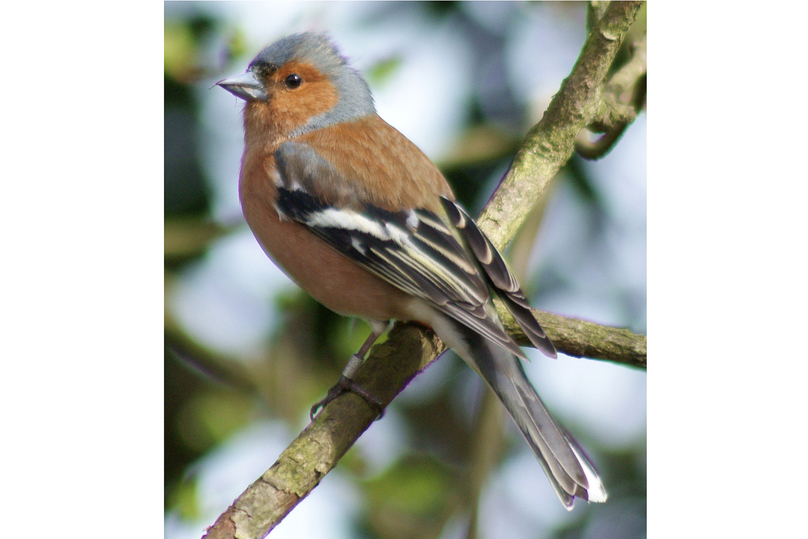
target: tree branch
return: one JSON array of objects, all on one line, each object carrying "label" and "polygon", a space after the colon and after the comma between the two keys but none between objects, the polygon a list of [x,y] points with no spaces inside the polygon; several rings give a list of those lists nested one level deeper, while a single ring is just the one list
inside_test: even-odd
[{"label": "tree branch", "polygon": [[570,75],[562,84],[539,123],[530,130],[510,169],[477,220],[478,224],[498,249],[502,249],[518,230],[550,181],[573,154],[576,135],[597,116],[601,103],[601,93],[608,72],[627,32],[643,2],[612,2],[586,40],[581,53]]},{"label": "tree branch", "polygon": [[[594,116],[605,77],[618,49],[642,2],[612,2],[589,36],[570,76],[566,79],[540,122],[529,133],[511,168],[477,222],[500,250],[513,236],[551,179],[572,155],[576,136]],[[345,393],[328,404],[315,419],[280,456],[277,462],[243,493],[217,520],[207,533],[205,538],[260,538],[269,533],[321,480],[376,418],[376,413],[364,400],[352,393]],[[395,323],[384,343],[374,346],[355,378],[356,382],[378,397],[385,406],[419,373],[445,350],[445,346],[430,330],[412,323]],[[626,331],[537,311],[539,320],[560,351],[574,356],[615,361],[640,367],[645,367],[645,337]],[[517,334],[521,345],[527,340]]]},{"label": "tree branch", "polygon": [[[534,314],[558,350],[568,356],[602,360],[642,369],[647,368],[647,336],[633,333],[627,329],[610,327],[579,319],[566,317],[533,309]],[[530,346],[529,340],[519,329],[512,317],[503,318],[506,330],[514,336],[520,346]]]},{"label": "tree branch", "polygon": [[[634,121],[645,104],[647,69],[647,37],[644,33],[643,38],[632,46],[632,57],[606,84],[603,92],[598,117],[592,119],[587,129],[582,130],[576,139],[576,152],[586,159],[598,159],[608,153],[628,126]],[[603,133],[597,140],[589,141],[588,132]]]}]

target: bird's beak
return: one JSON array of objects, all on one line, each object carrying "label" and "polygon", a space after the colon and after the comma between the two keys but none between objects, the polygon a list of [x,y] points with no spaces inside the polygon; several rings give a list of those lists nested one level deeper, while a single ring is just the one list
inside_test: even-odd
[{"label": "bird's beak", "polygon": [[267,97],[266,88],[252,71],[248,71],[243,74],[222,80],[216,83],[218,85],[238,97],[247,101],[262,100],[266,101]]}]

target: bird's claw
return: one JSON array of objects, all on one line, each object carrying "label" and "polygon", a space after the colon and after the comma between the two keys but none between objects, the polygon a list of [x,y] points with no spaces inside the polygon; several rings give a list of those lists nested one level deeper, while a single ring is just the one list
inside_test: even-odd
[{"label": "bird's claw", "polygon": [[358,384],[345,376],[341,376],[337,384],[330,388],[325,398],[314,404],[310,411],[310,417],[313,421],[319,411],[341,394],[349,391],[359,396],[366,401],[369,406],[377,412],[377,416],[376,420],[380,419],[384,413],[384,406],[377,397],[366,390]]}]

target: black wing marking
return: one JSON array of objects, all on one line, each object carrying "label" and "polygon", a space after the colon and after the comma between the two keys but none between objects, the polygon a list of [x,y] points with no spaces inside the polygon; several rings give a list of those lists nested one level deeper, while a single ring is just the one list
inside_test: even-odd
[{"label": "black wing marking", "polygon": [[451,200],[441,197],[441,201],[450,218],[455,226],[462,234],[493,287],[534,346],[550,357],[557,357],[556,349],[538,322],[530,311],[530,306],[520,286],[500,254],[490,241],[461,207]]},{"label": "black wing marking", "polygon": [[361,209],[338,207],[324,202],[312,192],[316,187],[317,178],[334,177],[335,171],[308,146],[298,143],[285,143],[275,156],[282,182],[278,189],[277,210],[281,216],[302,223],[335,249],[387,281],[412,295],[423,299],[443,312],[519,356],[524,357],[523,352],[505,332],[492,306],[487,282],[479,273],[477,264],[454,235],[449,227],[434,213],[422,209],[392,212],[367,204]]}]

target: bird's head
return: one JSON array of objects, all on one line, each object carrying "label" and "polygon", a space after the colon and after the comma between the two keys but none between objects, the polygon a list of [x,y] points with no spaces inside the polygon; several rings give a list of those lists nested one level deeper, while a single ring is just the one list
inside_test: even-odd
[{"label": "bird's head", "polygon": [[288,36],[263,49],[252,61],[244,74],[222,80],[216,84],[245,101],[245,124],[253,123],[261,131],[270,131],[271,135],[290,138],[331,125],[352,120],[375,113],[372,97],[368,85],[357,71],[349,67],[345,59],[325,34],[303,33]]}]

